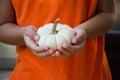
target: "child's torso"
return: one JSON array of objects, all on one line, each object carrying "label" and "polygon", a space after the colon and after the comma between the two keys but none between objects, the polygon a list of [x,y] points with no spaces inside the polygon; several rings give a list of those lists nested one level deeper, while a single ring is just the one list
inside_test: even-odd
[{"label": "child's torso", "polygon": [[[76,54],[66,58],[53,57],[53,58],[46,59],[40,58],[34,55],[27,47],[23,46],[17,46],[18,58],[16,67],[11,77],[11,80],[57,80],[103,80],[103,76],[101,71],[103,70],[103,52],[104,54],[103,47],[103,36],[99,38],[99,43],[97,39],[97,38],[87,40],[85,48],[80,52]],[[44,25],[45,24],[52,22],[57,18],[59,18],[61,19],[60,23],[67,24],[74,28],[75,27],[80,24],[87,20],[94,15],[96,7],[97,1],[98,0],[12,0],[13,6],[15,10],[17,21],[18,25],[22,26],[29,25],[33,25],[37,27],[38,28]],[[97,47],[100,46],[99,48]]]}]

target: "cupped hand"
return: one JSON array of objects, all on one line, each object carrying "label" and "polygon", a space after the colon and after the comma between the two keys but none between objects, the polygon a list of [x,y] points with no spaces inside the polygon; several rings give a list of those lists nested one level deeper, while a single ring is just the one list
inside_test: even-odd
[{"label": "cupped hand", "polygon": [[56,56],[63,57],[69,56],[74,54],[78,52],[79,51],[80,51],[84,48],[86,41],[87,36],[85,31],[82,29],[78,27],[74,28],[74,29],[76,33],[72,40],[72,44],[63,44],[62,46],[58,46],[57,51],[55,53]]},{"label": "cupped hand", "polygon": [[38,30],[33,26],[28,26],[25,31],[24,36],[24,40],[27,47],[36,55],[43,58],[48,58],[54,56],[53,52],[54,54],[54,51],[53,50],[45,46],[43,47],[39,47],[36,43],[37,39],[38,41],[40,37],[36,34],[36,30]]}]

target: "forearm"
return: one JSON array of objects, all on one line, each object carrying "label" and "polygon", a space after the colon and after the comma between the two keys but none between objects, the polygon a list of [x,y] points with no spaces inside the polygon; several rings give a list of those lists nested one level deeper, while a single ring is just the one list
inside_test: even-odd
[{"label": "forearm", "polygon": [[25,27],[19,27],[18,25],[11,23],[7,23],[0,26],[0,42],[7,43],[5,44],[19,45],[24,45],[25,43],[24,44],[23,34],[25,30]]},{"label": "forearm", "polygon": [[115,15],[111,13],[107,13],[103,12],[105,13],[100,13],[93,17],[87,21],[78,26],[80,28],[84,29],[87,35],[87,38],[90,38],[98,36],[103,34],[110,30],[114,25],[115,23]]}]

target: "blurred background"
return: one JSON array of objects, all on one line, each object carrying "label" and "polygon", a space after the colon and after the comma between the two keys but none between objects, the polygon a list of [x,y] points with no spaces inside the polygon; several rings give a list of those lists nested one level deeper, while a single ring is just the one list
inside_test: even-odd
[{"label": "blurred background", "polygon": [[[107,54],[110,67],[113,78],[113,80],[120,80],[119,74],[120,70],[120,49],[119,51],[120,47],[119,49],[120,41],[120,0],[117,0],[117,6],[116,4],[117,10],[117,22],[115,26],[112,30],[107,33],[106,34],[105,39],[106,37],[105,48]],[[8,78],[10,75],[10,74],[12,71],[15,65],[17,54],[15,50],[15,46],[11,45],[7,45],[7,44],[0,43],[0,80],[8,80]]]}]

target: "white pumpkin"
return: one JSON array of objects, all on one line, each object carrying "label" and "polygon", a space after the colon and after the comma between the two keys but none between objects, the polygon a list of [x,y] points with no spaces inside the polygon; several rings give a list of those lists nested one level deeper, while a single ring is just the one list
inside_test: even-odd
[{"label": "white pumpkin", "polygon": [[53,49],[54,50],[56,50],[58,46],[60,46],[64,44],[71,44],[72,39],[75,34],[75,33],[74,29],[73,29],[67,25],[58,23],[59,22],[59,18],[58,20],[57,18],[54,24],[52,23],[47,24],[42,27],[38,29],[37,33],[40,37],[40,38],[37,43],[40,47],[45,46],[47,46]]}]

